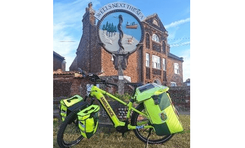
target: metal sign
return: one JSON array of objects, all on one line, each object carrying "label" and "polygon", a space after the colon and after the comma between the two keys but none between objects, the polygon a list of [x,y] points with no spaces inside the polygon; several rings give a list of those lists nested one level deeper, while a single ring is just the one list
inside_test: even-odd
[{"label": "metal sign", "polygon": [[115,12],[111,12],[103,17],[99,24],[98,33],[100,41],[104,44],[104,48],[109,52],[111,53],[115,53],[119,49],[121,48],[124,52],[124,53],[128,53],[128,52],[132,53],[136,48],[139,43],[142,42],[143,37],[142,33],[142,29],[140,21],[132,15],[128,13],[121,10],[119,10]]},{"label": "metal sign", "polygon": [[97,11],[96,10],[95,17],[99,20],[106,14],[111,11],[118,10],[118,9],[123,10],[125,10],[132,13],[141,21],[142,21],[146,18],[145,17],[141,11],[135,7],[129,4],[122,2],[113,2],[115,3],[110,3],[104,6]]},{"label": "metal sign", "polygon": [[119,87],[118,89],[120,94],[123,94],[124,90],[123,79],[123,70],[126,70],[128,63],[128,56],[134,52],[142,46],[143,37],[144,35],[144,31],[141,23],[145,18],[141,11],[133,6],[126,3],[120,2],[114,2],[116,3],[111,3],[104,6],[95,13],[95,17],[99,20],[97,27],[97,33],[99,37],[99,44],[108,52],[112,54],[114,60],[113,63],[116,70],[118,70],[119,81],[118,82]]}]

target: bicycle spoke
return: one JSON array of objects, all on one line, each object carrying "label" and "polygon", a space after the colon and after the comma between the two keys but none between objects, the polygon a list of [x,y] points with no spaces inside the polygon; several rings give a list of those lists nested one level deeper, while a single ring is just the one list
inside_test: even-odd
[{"label": "bicycle spoke", "polygon": [[65,144],[72,144],[77,142],[77,140],[81,140],[82,136],[81,137],[80,131],[77,125],[73,122],[73,123],[67,125],[66,129],[65,130],[63,135],[63,139]]},{"label": "bicycle spoke", "polygon": [[[145,117],[141,115],[139,115],[137,119],[137,126],[142,126],[142,125],[146,126],[150,124],[149,118],[148,120],[146,117]],[[154,129],[153,129],[149,138],[149,140],[156,140],[161,139],[165,136],[159,136],[156,134]],[[138,129],[139,134],[144,137],[147,138],[150,129]],[[143,114],[145,111],[146,110],[142,110]]]}]

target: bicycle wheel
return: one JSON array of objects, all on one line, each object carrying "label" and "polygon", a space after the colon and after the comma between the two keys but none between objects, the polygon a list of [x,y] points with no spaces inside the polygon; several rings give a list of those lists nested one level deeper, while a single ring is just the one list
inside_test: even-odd
[{"label": "bicycle wheel", "polygon": [[79,111],[73,111],[75,112],[70,112],[69,114],[61,125],[57,135],[57,141],[58,145],[62,148],[65,148],[73,146],[77,144],[84,138],[80,133],[79,126],[78,128],[77,112]]},{"label": "bicycle wheel", "polygon": [[[141,125],[147,126],[145,125],[150,125],[150,120],[145,117],[144,117],[138,113],[137,112],[133,112],[131,119],[131,125],[136,126],[143,126]],[[151,144],[158,144],[163,143],[171,139],[173,135],[174,134],[161,136],[156,135],[156,134],[153,129],[151,132],[150,138],[149,136],[148,143]],[[137,137],[142,141],[145,143],[147,142],[147,139],[149,132],[150,129],[135,129],[134,132]],[[143,103],[141,103],[135,108],[138,110],[142,112],[146,112],[145,111]]]}]

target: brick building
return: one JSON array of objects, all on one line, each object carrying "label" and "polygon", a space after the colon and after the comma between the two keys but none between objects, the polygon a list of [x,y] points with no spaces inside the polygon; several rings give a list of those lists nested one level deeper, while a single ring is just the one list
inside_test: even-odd
[{"label": "brick building", "polygon": [[[183,82],[183,67],[182,69],[183,58],[177,56],[171,53],[170,52],[170,46],[167,41],[168,33],[157,14],[154,14],[147,17],[142,23],[144,29],[144,33],[143,46],[138,50],[129,56],[127,69],[124,71],[124,75],[131,79],[132,82],[143,82],[141,83],[155,82],[163,85],[172,86],[181,86]],[[77,49],[76,56],[73,62],[70,67],[69,66],[70,71],[77,71],[78,67],[82,68],[86,71],[94,73],[104,71],[103,75],[108,76],[113,76],[117,75],[117,70],[114,68],[112,55],[104,50],[98,43],[97,27],[95,13],[90,2],[82,19],[83,25],[83,33],[79,44]]]},{"label": "brick building", "polygon": [[59,69],[63,70],[64,72],[65,70],[65,64],[66,66],[65,58],[54,51],[53,52],[53,71],[55,71]]}]

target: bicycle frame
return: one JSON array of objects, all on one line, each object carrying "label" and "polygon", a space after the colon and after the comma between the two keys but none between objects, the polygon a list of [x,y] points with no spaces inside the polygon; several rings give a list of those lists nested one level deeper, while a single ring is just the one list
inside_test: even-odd
[{"label": "bicycle frame", "polygon": [[[133,103],[131,102],[127,103],[123,101],[109,93],[95,86],[92,86],[90,93],[91,96],[96,98],[101,104],[103,108],[104,108],[112,122],[113,122],[115,128],[119,126],[125,126],[125,122],[120,121],[115,114],[113,110],[109,104],[107,100],[106,100],[104,95],[106,95],[124,105],[128,107],[127,118],[128,120],[130,117],[131,110],[132,111],[134,111],[145,117],[149,118],[148,115],[140,111],[133,107]],[[132,124],[128,124],[128,127],[126,127],[130,130],[139,129],[144,129],[153,128],[154,130],[153,126],[147,125],[149,126],[141,126],[144,124],[148,122],[147,121],[143,121],[139,123],[142,124],[142,125],[134,126],[130,125]]]}]

